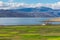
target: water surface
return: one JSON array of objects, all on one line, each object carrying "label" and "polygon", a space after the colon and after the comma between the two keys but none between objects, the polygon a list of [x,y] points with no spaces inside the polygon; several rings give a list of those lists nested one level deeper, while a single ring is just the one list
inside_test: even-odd
[{"label": "water surface", "polygon": [[[40,22],[46,20],[47,20],[52,18],[17,18],[13,17],[13,18],[8,17],[6,18],[0,18],[0,25],[33,25],[38,24],[42,24],[44,22]],[[58,22],[58,24],[59,24],[59,23]]]}]

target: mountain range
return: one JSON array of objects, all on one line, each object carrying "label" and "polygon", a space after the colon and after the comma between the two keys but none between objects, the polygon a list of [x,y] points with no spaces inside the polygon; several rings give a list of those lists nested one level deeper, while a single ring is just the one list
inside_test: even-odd
[{"label": "mountain range", "polygon": [[47,7],[37,7],[35,8],[22,8],[14,9],[10,9],[6,10],[0,9],[0,17],[60,17],[60,9],[54,9]]}]

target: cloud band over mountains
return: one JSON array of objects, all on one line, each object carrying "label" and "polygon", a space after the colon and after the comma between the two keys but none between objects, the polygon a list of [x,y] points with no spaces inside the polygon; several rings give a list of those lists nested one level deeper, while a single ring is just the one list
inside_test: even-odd
[{"label": "cloud band over mountains", "polygon": [[45,4],[41,3],[31,4],[23,3],[11,2],[6,2],[0,1],[0,9],[13,9],[22,8],[26,8],[33,7],[31,8],[39,7],[43,6],[48,7],[55,9],[60,9],[60,2],[58,2],[50,4]]}]

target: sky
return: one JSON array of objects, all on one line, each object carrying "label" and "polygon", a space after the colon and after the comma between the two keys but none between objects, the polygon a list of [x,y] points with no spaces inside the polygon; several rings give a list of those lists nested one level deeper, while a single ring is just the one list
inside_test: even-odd
[{"label": "sky", "polygon": [[[52,3],[59,2],[60,0],[12,0],[15,2],[27,3],[29,4],[33,3],[31,4],[36,3],[45,3],[43,4],[48,3]],[[9,0],[0,0],[6,2],[11,1]]]},{"label": "sky", "polygon": [[21,7],[19,8],[27,7],[31,7],[36,8],[34,7],[39,7],[43,6],[48,7],[55,9],[60,9],[60,0],[0,0],[0,9],[10,9],[15,8],[13,9],[17,8]]}]

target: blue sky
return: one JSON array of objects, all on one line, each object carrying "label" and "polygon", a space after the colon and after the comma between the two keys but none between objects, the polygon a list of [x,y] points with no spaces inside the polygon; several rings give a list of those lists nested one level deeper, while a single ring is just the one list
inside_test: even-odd
[{"label": "blue sky", "polygon": [[[37,3],[45,3],[43,4],[48,3],[55,3],[60,1],[60,0],[14,0],[15,2],[26,3],[30,4]],[[0,0],[6,2],[10,0]]]},{"label": "blue sky", "polygon": [[[60,7],[60,0],[0,0],[0,7],[1,5],[0,9],[7,9],[17,8],[22,7],[20,8],[25,7],[39,7],[43,6],[48,7],[55,9],[59,9]],[[17,3],[16,4],[16,2],[17,2]],[[1,7],[2,7],[3,8],[1,8]],[[8,7],[9,8],[7,8],[7,7]]]}]

